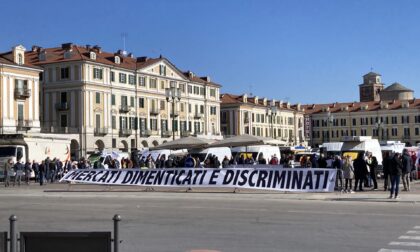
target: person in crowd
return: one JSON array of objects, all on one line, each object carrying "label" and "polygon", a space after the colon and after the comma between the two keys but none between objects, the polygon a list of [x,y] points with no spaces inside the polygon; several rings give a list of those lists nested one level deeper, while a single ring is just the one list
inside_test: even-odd
[{"label": "person in crowd", "polygon": [[378,185],[376,177],[377,176],[376,172],[378,167],[378,163],[377,158],[370,153],[368,158],[368,162],[367,162],[369,169],[370,177],[373,183],[373,190],[378,190]]},{"label": "person in crowd", "polygon": [[173,168],[174,166],[174,159],[173,155],[169,155],[167,161],[166,159],[164,167],[169,168]]},{"label": "person in crowd", "polygon": [[46,166],[46,161],[44,160],[43,159],[39,167],[39,180],[40,186],[43,186],[44,182],[46,176],[45,175],[47,169]]},{"label": "person in crowd", "polygon": [[8,159],[5,163],[4,168],[4,177],[5,175],[4,183],[5,187],[9,187],[10,185],[10,177],[12,176],[13,168],[13,163],[12,159]]},{"label": "person in crowd", "polygon": [[72,169],[72,161],[73,160],[70,159],[66,160],[66,161],[64,165],[64,173],[70,172]]},{"label": "person in crowd", "polygon": [[389,152],[385,152],[382,164],[383,168],[384,182],[384,191],[386,191],[390,189],[390,171],[392,162],[392,158]]},{"label": "person in crowd", "polygon": [[[134,166],[134,164],[132,160],[128,158],[127,159],[127,168],[128,168],[132,169]],[[164,165],[163,166],[164,168]]]},{"label": "person in crowd", "polygon": [[220,168],[221,166],[221,164],[217,156],[213,155],[213,161],[212,168]]},{"label": "person in crowd", "polygon": [[54,183],[55,182],[56,170],[56,159],[54,158],[53,160],[49,162],[48,170],[50,183]]},{"label": "person in crowd", "polygon": [[295,163],[294,162],[294,155],[290,154],[288,158],[288,165],[287,163],[288,168],[294,168]]},{"label": "person in crowd", "polygon": [[354,177],[354,169],[352,161],[350,156],[346,156],[344,159],[343,166],[343,176],[345,180],[345,192],[351,193],[355,193],[354,192],[352,189],[352,181]]},{"label": "person in crowd", "polygon": [[319,159],[318,160],[318,167],[321,168],[327,168],[327,161],[324,155],[325,154],[321,154]]},{"label": "person in crowd", "polygon": [[398,196],[399,190],[400,178],[402,174],[403,162],[402,164],[401,158],[401,154],[396,152],[392,160],[390,172],[391,178],[391,184],[390,197],[388,198],[393,198],[397,199],[400,197]]},{"label": "person in crowd", "polygon": [[409,154],[408,153],[407,149],[405,149],[403,150],[402,161],[402,178],[404,189],[404,191],[410,191],[410,177],[412,166],[412,160]]},{"label": "person in crowd", "polygon": [[276,155],[277,154],[274,154],[270,161],[270,165],[278,165],[279,163],[279,161]]},{"label": "person in crowd", "polygon": [[56,171],[55,180],[60,179],[62,178],[63,172],[63,163],[58,157],[56,160]]},{"label": "person in crowd", "polygon": [[355,178],[355,182],[354,191],[358,190],[357,189],[357,187],[359,187],[359,191],[364,191],[363,188],[363,182],[366,176],[367,172],[367,166],[366,162],[364,158],[364,152],[359,152],[357,157],[354,161],[353,163]]},{"label": "person in crowd", "polygon": [[311,167],[316,168],[318,168],[318,161],[317,156],[318,155],[314,154],[310,156]]},{"label": "person in crowd", "polygon": [[228,168],[230,164],[230,161],[226,155],[222,161],[222,168]]},{"label": "person in crowd", "polygon": [[416,168],[417,156],[417,155],[414,151],[413,155],[411,155],[412,162],[411,177],[411,181],[413,180],[417,180],[418,178],[418,173]]},{"label": "person in crowd", "polygon": [[263,153],[260,153],[258,160],[258,164],[266,165],[267,163],[266,159],[264,157]]},{"label": "person in crowd", "polygon": [[334,160],[333,155],[328,155],[326,160],[327,166],[326,164],[326,168],[333,168],[333,164]]},{"label": "person in crowd", "polygon": [[13,168],[15,172],[15,176],[13,186],[17,185],[15,184],[17,183],[19,187],[21,184],[21,182],[24,171],[24,165],[19,161],[17,161]]},{"label": "person in crowd", "polygon": [[304,165],[305,168],[311,168],[312,167],[312,163],[309,156],[308,158],[307,156],[306,161],[306,163]]},{"label": "person in crowd", "polygon": [[25,180],[26,184],[28,185],[30,184],[30,180],[32,172],[32,167],[31,169],[32,164],[31,164],[29,159],[28,159],[25,164],[24,166]]},{"label": "person in crowd", "polygon": [[[336,169],[337,173],[336,174],[336,179],[335,186],[337,189],[340,188],[340,190],[343,190],[343,178],[342,161],[338,155],[336,155],[332,164],[332,168]],[[338,185],[339,184],[341,185]]]},{"label": "person in crowd", "polygon": [[155,169],[156,167],[156,165],[154,161],[152,156],[150,154],[147,158],[147,165],[148,169]]},{"label": "person in crowd", "polygon": [[282,155],[281,153],[280,161],[280,165],[283,165],[281,166],[286,167],[288,162],[286,155],[283,153]]},{"label": "person in crowd", "polygon": [[36,183],[39,182],[39,163],[35,160],[33,160],[32,165],[32,169],[34,172],[35,177],[34,179]]}]

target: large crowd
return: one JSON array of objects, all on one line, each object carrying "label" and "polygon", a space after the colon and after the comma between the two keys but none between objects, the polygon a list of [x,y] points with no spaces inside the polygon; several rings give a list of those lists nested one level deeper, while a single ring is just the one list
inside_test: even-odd
[{"label": "large crowd", "polygon": [[[47,183],[53,183],[61,179],[64,174],[74,169],[94,169],[98,168],[119,169],[139,168],[143,169],[170,168],[184,167],[189,168],[225,168],[246,165],[273,165],[288,168],[300,167],[311,168],[329,168],[337,170],[336,183],[336,189],[346,193],[351,193],[368,189],[378,190],[378,159],[370,153],[359,152],[356,159],[352,160],[351,156],[335,155],[303,155],[296,161],[294,154],[282,154],[280,158],[275,155],[267,158],[260,154],[255,161],[251,155],[239,155],[229,158],[225,156],[223,160],[219,160],[217,156],[210,154],[204,161],[189,154],[183,156],[162,154],[154,158],[151,154],[146,156],[138,155],[133,155],[129,158],[116,159],[109,156],[103,161],[96,161],[92,164],[88,159],[82,158],[78,161],[53,159],[47,158],[39,163],[35,160],[15,163],[10,159],[4,164],[4,183],[6,187],[30,183],[32,176],[41,186]],[[399,186],[401,179],[405,191],[410,191],[410,181],[417,178],[417,157],[415,153],[409,154],[406,149],[402,154],[386,152],[382,164],[382,172],[384,180],[383,190],[390,190],[390,197],[398,197],[399,191]]]}]

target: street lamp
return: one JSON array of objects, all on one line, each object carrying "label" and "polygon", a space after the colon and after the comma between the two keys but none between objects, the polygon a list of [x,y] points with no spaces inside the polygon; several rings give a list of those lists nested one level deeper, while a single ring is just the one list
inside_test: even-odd
[{"label": "street lamp", "polygon": [[331,125],[334,121],[334,115],[331,115],[331,112],[328,112],[327,115],[328,131],[328,142],[331,142]]},{"label": "street lamp", "polygon": [[274,137],[274,133],[273,120],[277,114],[277,107],[272,104],[270,106],[266,108],[266,116],[269,117],[270,123],[270,125],[271,137],[275,138]]},{"label": "street lamp", "polygon": [[[382,142],[384,140],[384,136],[385,122],[382,121],[382,119],[379,119],[379,121],[375,123],[375,127],[377,131],[378,140],[379,138]],[[380,137],[380,130],[382,131],[381,138]]]},{"label": "street lamp", "polygon": [[175,84],[171,84],[170,88],[166,88],[165,90],[166,100],[168,103],[172,103],[172,126],[173,140],[175,140],[175,129],[174,124],[175,126],[175,104],[181,100],[181,92],[180,88],[176,88],[176,86]]}]

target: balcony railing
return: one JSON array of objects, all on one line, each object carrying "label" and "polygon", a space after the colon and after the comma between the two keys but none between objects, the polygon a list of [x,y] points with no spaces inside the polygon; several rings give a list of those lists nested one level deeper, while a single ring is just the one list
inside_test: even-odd
[{"label": "balcony railing", "polygon": [[94,128],[94,135],[97,136],[103,136],[108,134],[108,128]]},{"label": "balcony railing", "polygon": [[157,109],[159,108],[153,107],[151,108],[150,109],[150,114],[153,115],[157,115],[161,112]]},{"label": "balcony railing", "polygon": [[15,98],[20,99],[26,99],[30,97],[31,95],[31,89],[25,88],[15,88],[14,93]]},{"label": "balcony railing", "polygon": [[57,110],[61,111],[65,111],[70,109],[68,108],[70,107],[68,102],[62,102],[58,103],[55,105]]},{"label": "balcony railing", "polygon": [[130,107],[127,105],[121,105],[119,108],[120,112],[124,113],[128,113],[130,111]]},{"label": "balcony railing", "polygon": [[194,116],[195,119],[200,119],[204,117],[204,114],[202,113],[195,113]]},{"label": "balcony railing", "polygon": [[163,137],[167,138],[172,136],[172,131],[162,131],[162,137]]},{"label": "balcony railing", "polygon": [[33,121],[29,120],[18,120],[17,119],[16,124],[17,131],[25,131],[31,129],[33,125]]},{"label": "balcony railing", "polygon": [[119,135],[122,136],[128,136],[132,135],[132,130],[130,129],[120,129],[119,131]]},{"label": "balcony railing", "polygon": [[189,131],[182,131],[181,133],[181,137],[187,137],[191,135],[191,132]]},{"label": "balcony railing", "polygon": [[67,134],[75,134],[79,133],[79,128],[67,127],[58,127],[53,126],[49,127],[43,127],[41,128],[41,132],[46,133],[50,133]]}]

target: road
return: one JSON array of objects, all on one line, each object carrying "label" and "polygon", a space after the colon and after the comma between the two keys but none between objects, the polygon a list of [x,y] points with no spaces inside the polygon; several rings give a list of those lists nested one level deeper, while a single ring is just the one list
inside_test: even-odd
[{"label": "road", "polygon": [[[420,250],[420,205],[414,202],[346,200],[320,199],[313,200],[288,198],[283,194],[264,193],[192,192],[145,192],[127,191],[123,192],[109,191],[98,192],[90,191],[74,191],[68,192],[52,191],[46,192],[45,189],[66,189],[67,185],[49,185],[43,188],[34,185],[27,187],[0,189],[0,231],[8,231],[8,217],[15,213],[18,217],[18,231],[111,231],[113,226],[112,217],[116,212],[122,216],[120,237],[123,240],[120,251],[170,252],[199,251],[248,252],[265,251],[271,252],[286,251],[367,251]],[[386,197],[385,193],[379,191],[378,195]]]}]

